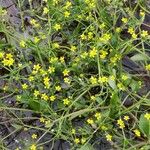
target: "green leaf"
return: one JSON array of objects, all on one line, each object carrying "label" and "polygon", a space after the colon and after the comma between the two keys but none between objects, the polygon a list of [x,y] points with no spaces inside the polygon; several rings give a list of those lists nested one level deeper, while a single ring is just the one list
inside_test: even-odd
[{"label": "green leaf", "polygon": [[136,54],[130,58],[132,59],[130,60],[135,61],[143,61],[148,60],[148,57],[146,55],[142,54]]},{"label": "green leaf", "polygon": [[76,150],[94,150],[93,146],[90,144],[85,144],[87,145],[84,145],[80,148]]},{"label": "green leaf", "polygon": [[120,104],[119,105],[120,101],[119,96],[118,97],[118,92],[114,92],[113,94],[112,92],[112,96],[110,100],[110,113],[109,114],[110,118],[115,118],[115,117],[118,113],[119,112],[119,108]]},{"label": "green leaf", "polygon": [[36,111],[40,111],[40,103],[34,100],[30,100],[29,102],[29,106],[34,110]]},{"label": "green leaf", "polygon": [[139,127],[142,133],[148,137],[149,139],[150,137],[150,120],[146,119],[143,114],[142,116],[141,114],[139,122]]}]

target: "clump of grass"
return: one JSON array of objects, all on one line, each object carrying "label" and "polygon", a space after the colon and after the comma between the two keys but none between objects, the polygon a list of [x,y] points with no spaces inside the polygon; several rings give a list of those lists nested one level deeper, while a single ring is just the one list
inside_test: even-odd
[{"label": "clump of grass", "polygon": [[[68,141],[72,149],[76,149],[81,148],[86,149],[95,147],[96,139],[102,137],[110,147],[120,149],[148,149],[150,145],[150,132],[149,93],[139,94],[140,89],[144,86],[143,80],[135,74],[131,74],[130,72],[126,72],[122,63],[123,59],[128,56],[145,70],[146,74],[149,75],[150,67],[148,49],[145,48],[145,44],[149,45],[149,31],[142,29],[141,26],[144,22],[145,14],[149,12],[145,2],[139,1],[133,5],[127,2],[116,0],[108,0],[102,1],[90,0],[76,0],[72,1],[54,0],[43,0],[36,8],[32,0],[28,1],[30,8],[28,9],[24,8],[24,1],[18,1],[17,3],[20,13],[22,22],[21,33],[17,31],[14,27],[7,23],[4,16],[7,14],[0,13],[3,18],[1,22],[1,30],[4,34],[7,40],[2,39],[0,50],[0,65],[6,72],[1,77],[6,83],[2,90],[3,92],[15,95],[16,101],[15,109],[19,108],[21,103],[22,108],[31,110],[41,115],[38,119],[40,123],[41,127],[28,126],[28,129],[35,128],[38,130],[44,129],[44,134],[39,136],[35,133],[31,136],[32,142],[27,146],[32,150],[38,149],[46,144],[38,142],[48,133],[52,134],[54,138],[52,140],[62,139]],[[23,18],[27,13],[30,17],[27,25]],[[128,107],[124,106],[126,101],[132,101],[133,104]]]}]

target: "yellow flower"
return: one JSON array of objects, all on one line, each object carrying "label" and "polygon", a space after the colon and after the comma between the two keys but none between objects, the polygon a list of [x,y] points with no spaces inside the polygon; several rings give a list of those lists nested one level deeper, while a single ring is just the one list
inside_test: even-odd
[{"label": "yellow flower", "polygon": [[75,134],[76,132],[75,128],[74,130],[73,128],[71,131],[72,134]]},{"label": "yellow flower", "polygon": [[72,45],[70,49],[72,51],[76,51],[77,50],[76,46],[74,46]]},{"label": "yellow flower", "polygon": [[128,121],[130,119],[129,116],[124,116],[124,120]]},{"label": "yellow flower", "polygon": [[41,96],[42,99],[46,101],[48,100],[48,95],[47,97],[46,93],[43,93]]},{"label": "yellow flower", "polygon": [[61,63],[64,63],[65,61],[63,56],[61,57],[59,58],[61,59],[59,59]]},{"label": "yellow flower", "polygon": [[122,81],[123,79],[124,81],[128,79],[128,76],[126,75],[122,75],[121,79],[122,77]]},{"label": "yellow flower", "polygon": [[64,98],[66,99],[63,99],[63,104],[65,105],[69,105],[70,101],[68,98]]},{"label": "yellow flower", "polygon": [[64,77],[65,76],[68,76],[70,71],[67,69],[66,68],[63,72]]},{"label": "yellow flower", "polygon": [[150,64],[149,64],[145,66],[146,70],[149,71],[150,71]]},{"label": "yellow flower", "polygon": [[81,34],[81,36],[80,36],[82,40],[85,40],[86,38],[85,34]]},{"label": "yellow flower", "polygon": [[118,89],[124,91],[125,89],[124,85],[122,83],[118,83],[117,85]]},{"label": "yellow flower", "polygon": [[30,81],[30,82],[34,80],[34,77],[33,76],[29,76],[28,80]]},{"label": "yellow flower", "polygon": [[64,80],[65,83],[70,84],[71,82],[69,78],[65,77]]},{"label": "yellow flower", "polygon": [[56,91],[61,91],[61,86],[55,86]]},{"label": "yellow flower", "polygon": [[81,58],[85,59],[88,55],[88,53],[87,52],[83,52],[81,55]]},{"label": "yellow flower", "polygon": [[134,132],[137,137],[140,137],[141,135],[140,131],[137,129],[135,129]]},{"label": "yellow flower", "polygon": [[49,66],[48,71],[50,74],[55,72],[55,67],[50,67]]},{"label": "yellow flower", "polygon": [[86,142],[86,138],[81,138],[81,144],[84,144]]},{"label": "yellow flower", "polygon": [[37,134],[32,134],[32,139],[37,139]]},{"label": "yellow flower", "polygon": [[96,78],[92,76],[90,79],[91,84],[97,84],[97,78]]},{"label": "yellow flower", "polygon": [[111,35],[108,33],[106,33],[102,35],[99,39],[100,43],[101,42],[107,43],[111,38]]},{"label": "yellow flower", "polygon": [[136,39],[137,38],[137,34],[133,33],[132,36],[133,39]]},{"label": "yellow flower", "polygon": [[37,44],[40,40],[38,37],[34,37],[34,43]]},{"label": "yellow flower", "polygon": [[103,77],[99,77],[98,82],[101,83],[107,83],[108,81],[108,77],[104,76]]},{"label": "yellow flower", "polygon": [[97,112],[95,115],[95,116],[97,120],[101,119],[101,113]]},{"label": "yellow flower", "polygon": [[134,32],[134,30],[131,26],[128,30],[128,34],[129,33],[132,35]]},{"label": "yellow flower", "polygon": [[26,90],[28,87],[29,86],[25,83],[23,84],[22,85],[22,89]]},{"label": "yellow flower", "polygon": [[90,49],[89,55],[92,59],[93,58],[97,55],[97,51],[95,47],[91,50]]},{"label": "yellow flower", "polygon": [[92,95],[90,98],[93,102],[94,101],[96,100],[96,97]]},{"label": "yellow flower", "polygon": [[53,95],[51,96],[50,97],[50,101],[53,101],[57,98]]},{"label": "yellow flower", "polygon": [[70,16],[70,12],[66,11],[64,13],[65,18],[68,18]]},{"label": "yellow flower", "polygon": [[148,120],[150,120],[150,113],[147,113],[143,116]]},{"label": "yellow flower", "polygon": [[72,3],[68,1],[67,1],[64,7],[66,9],[67,9],[72,6]]},{"label": "yellow flower", "polygon": [[107,52],[103,50],[101,50],[100,53],[100,57],[101,59],[105,59],[108,53],[109,52]]},{"label": "yellow flower", "polygon": [[125,126],[124,121],[123,123],[122,119],[118,119],[120,120],[117,120],[117,124],[119,125],[119,128],[123,129]]},{"label": "yellow flower", "polygon": [[48,14],[49,10],[47,7],[44,7],[43,10],[43,14]]},{"label": "yellow flower", "polygon": [[50,86],[50,82],[49,84],[50,80],[48,77],[44,77],[43,81],[44,80],[45,89],[46,87],[48,89]]},{"label": "yellow flower", "polygon": [[122,20],[122,22],[126,24],[128,21],[128,19],[124,17],[120,20]]},{"label": "yellow flower", "polygon": [[9,58],[11,59],[4,58],[2,62],[4,65],[5,66],[9,66],[9,67],[13,65],[14,61],[15,60],[13,58]]},{"label": "yellow flower", "polygon": [[39,94],[40,96],[40,92],[36,90],[35,89],[33,94],[36,98]]},{"label": "yellow flower", "polygon": [[119,27],[117,27],[116,30],[117,33],[120,33],[121,32],[121,28]]},{"label": "yellow flower", "polygon": [[57,43],[53,43],[52,47],[53,45],[53,48],[60,48],[60,45]]},{"label": "yellow flower", "polygon": [[144,17],[145,16],[145,12],[141,10],[140,11],[140,16]]},{"label": "yellow flower", "polygon": [[25,48],[26,44],[25,41],[21,40],[20,42],[20,46],[23,48]]},{"label": "yellow flower", "polygon": [[108,134],[106,136],[106,140],[108,141],[112,141],[112,135]]},{"label": "yellow flower", "polygon": [[144,38],[148,36],[148,31],[142,30],[141,34],[142,35],[140,36]]},{"label": "yellow flower", "polygon": [[38,70],[42,67],[38,64],[33,66],[33,70],[39,71]]},{"label": "yellow flower", "polygon": [[2,59],[4,55],[4,53],[2,52],[0,52],[0,59]]},{"label": "yellow flower", "polygon": [[75,138],[74,141],[77,145],[80,141],[79,138]]},{"label": "yellow flower", "polygon": [[55,30],[57,31],[61,29],[61,25],[59,24],[55,24],[54,27]]},{"label": "yellow flower", "polygon": [[87,123],[91,125],[95,123],[94,122],[93,119],[87,119]]},{"label": "yellow flower", "polygon": [[36,150],[36,146],[37,145],[33,144],[30,146],[30,150]]},{"label": "yellow flower", "polygon": [[44,123],[45,122],[45,118],[41,117],[40,120],[41,123]]}]

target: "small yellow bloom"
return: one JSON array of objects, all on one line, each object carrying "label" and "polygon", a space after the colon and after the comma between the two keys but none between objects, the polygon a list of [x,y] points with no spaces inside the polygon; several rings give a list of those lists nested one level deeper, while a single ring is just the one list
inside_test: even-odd
[{"label": "small yellow bloom", "polygon": [[43,10],[43,14],[48,14],[49,10],[47,7],[44,7]]},{"label": "small yellow bloom", "polygon": [[122,22],[126,24],[128,21],[128,19],[124,17],[121,19]]},{"label": "small yellow bloom", "polygon": [[140,137],[141,135],[140,131],[137,129],[135,129],[134,132],[137,137]]},{"label": "small yellow bloom", "polygon": [[26,44],[25,41],[21,40],[20,42],[20,46],[23,48],[25,48]]},{"label": "small yellow bloom", "polygon": [[40,120],[41,123],[44,123],[45,122],[45,118],[41,117]]},{"label": "small yellow bloom", "polygon": [[57,31],[61,29],[61,25],[59,24],[55,24],[54,27],[55,30]]},{"label": "small yellow bloom", "polygon": [[80,141],[79,138],[75,138],[74,141],[77,145]]},{"label": "small yellow bloom", "polygon": [[90,98],[93,102],[94,101],[96,100],[96,97],[92,95]]},{"label": "small yellow bloom", "polygon": [[149,71],[150,71],[150,64],[149,64],[145,66],[146,70]]},{"label": "small yellow bloom", "polygon": [[2,52],[0,52],[0,59],[2,59],[4,55],[4,53]]},{"label": "small yellow bloom", "polygon": [[142,30],[141,34],[142,35],[140,36],[144,38],[148,36],[148,31]]},{"label": "small yellow bloom", "polygon": [[65,11],[64,14],[65,18],[68,18],[70,16],[70,12],[69,11]]},{"label": "small yellow bloom", "polygon": [[125,89],[124,85],[122,83],[118,83],[117,85],[118,89],[124,91]]},{"label": "small yellow bloom", "polygon": [[57,43],[53,43],[52,47],[53,45],[53,48],[60,48],[60,45]]},{"label": "small yellow bloom", "polygon": [[129,33],[132,35],[134,32],[134,30],[131,26],[128,30],[128,34]]},{"label": "small yellow bloom", "polygon": [[40,40],[38,37],[34,37],[34,43],[37,44]]},{"label": "small yellow bloom", "polygon": [[129,116],[124,116],[124,120],[128,121],[130,119]]},{"label": "small yellow bloom", "polygon": [[121,79],[122,77],[122,81],[123,79],[124,81],[128,79],[128,76],[126,75],[122,75]]},{"label": "small yellow bloom", "polygon": [[76,132],[75,128],[74,130],[73,128],[71,131],[72,134],[75,134]]},{"label": "small yellow bloom", "polygon": [[95,116],[97,120],[101,119],[101,113],[97,112],[95,115]]},{"label": "small yellow bloom", "polygon": [[100,77],[99,76],[98,82],[101,83],[107,83],[108,81],[108,77],[104,76]]},{"label": "small yellow bloom", "polygon": [[67,69],[66,68],[63,72],[64,77],[65,76],[68,76],[70,71]]},{"label": "small yellow bloom", "polygon": [[22,89],[26,90],[28,87],[29,86],[25,83],[23,84],[22,85]]},{"label": "small yellow bloom", "polygon": [[133,39],[136,39],[137,38],[137,34],[133,33],[132,36]]},{"label": "small yellow bloom", "polygon": [[97,78],[96,78],[92,76],[91,76],[90,80],[91,84],[97,84]]},{"label": "small yellow bloom", "polygon": [[140,16],[143,17],[145,16],[145,12],[141,10],[140,11]]},{"label": "small yellow bloom", "polygon": [[30,150],[37,150],[36,146],[37,145],[33,144],[30,146]]},{"label": "small yellow bloom", "polygon": [[106,140],[108,141],[112,141],[112,135],[108,134],[106,136]]},{"label": "small yellow bloom", "polygon": [[87,119],[87,123],[91,125],[95,123],[94,122],[93,119]]},{"label": "small yellow bloom", "polygon": [[46,102],[48,99],[48,95],[47,97],[46,93],[44,93],[41,95],[41,99],[45,100]]},{"label": "small yellow bloom", "polygon": [[37,139],[37,134],[32,134],[32,139]]},{"label": "small yellow bloom", "polygon": [[28,80],[30,81],[30,82],[34,80],[34,77],[33,76],[29,76]]},{"label": "small yellow bloom", "polygon": [[86,138],[81,138],[81,144],[84,144],[86,142]]},{"label": "small yellow bloom", "polygon": [[59,59],[62,64],[63,62],[64,64],[65,60],[63,55],[62,57],[59,58],[61,59]]},{"label": "small yellow bloom", "polygon": [[125,125],[122,119],[118,119],[120,120],[117,120],[117,124],[120,126],[118,127],[122,129],[126,126]]},{"label": "small yellow bloom", "polygon": [[53,101],[57,98],[53,95],[51,96],[50,97],[50,101]]},{"label": "small yellow bloom", "polygon": [[150,120],[150,113],[147,113],[143,116],[148,120]]},{"label": "small yellow bloom", "polygon": [[76,51],[77,49],[77,47],[72,45],[70,49],[72,51]]},{"label": "small yellow bloom", "polygon": [[55,86],[56,91],[61,91],[61,86],[57,85],[59,86]]},{"label": "small yellow bloom", "polygon": [[48,71],[50,74],[55,72],[55,67],[51,66],[53,67],[49,67],[48,70]]},{"label": "small yellow bloom", "polygon": [[70,101],[68,98],[64,98],[66,99],[63,99],[63,104],[65,105],[69,105]]},{"label": "small yellow bloom", "polygon": [[93,58],[97,55],[97,51],[95,47],[93,49],[89,51],[89,57]]},{"label": "small yellow bloom", "polygon": [[104,50],[101,50],[100,53],[100,57],[101,59],[105,59],[108,54],[109,53]]},{"label": "small yellow bloom", "polygon": [[34,90],[33,96],[34,95],[36,97],[41,94],[40,93],[38,90]]},{"label": "small yellow bloom", "polygon": [[70,84],[71,82],[69,78],[65,77],[64,80],[65,83]]}]

